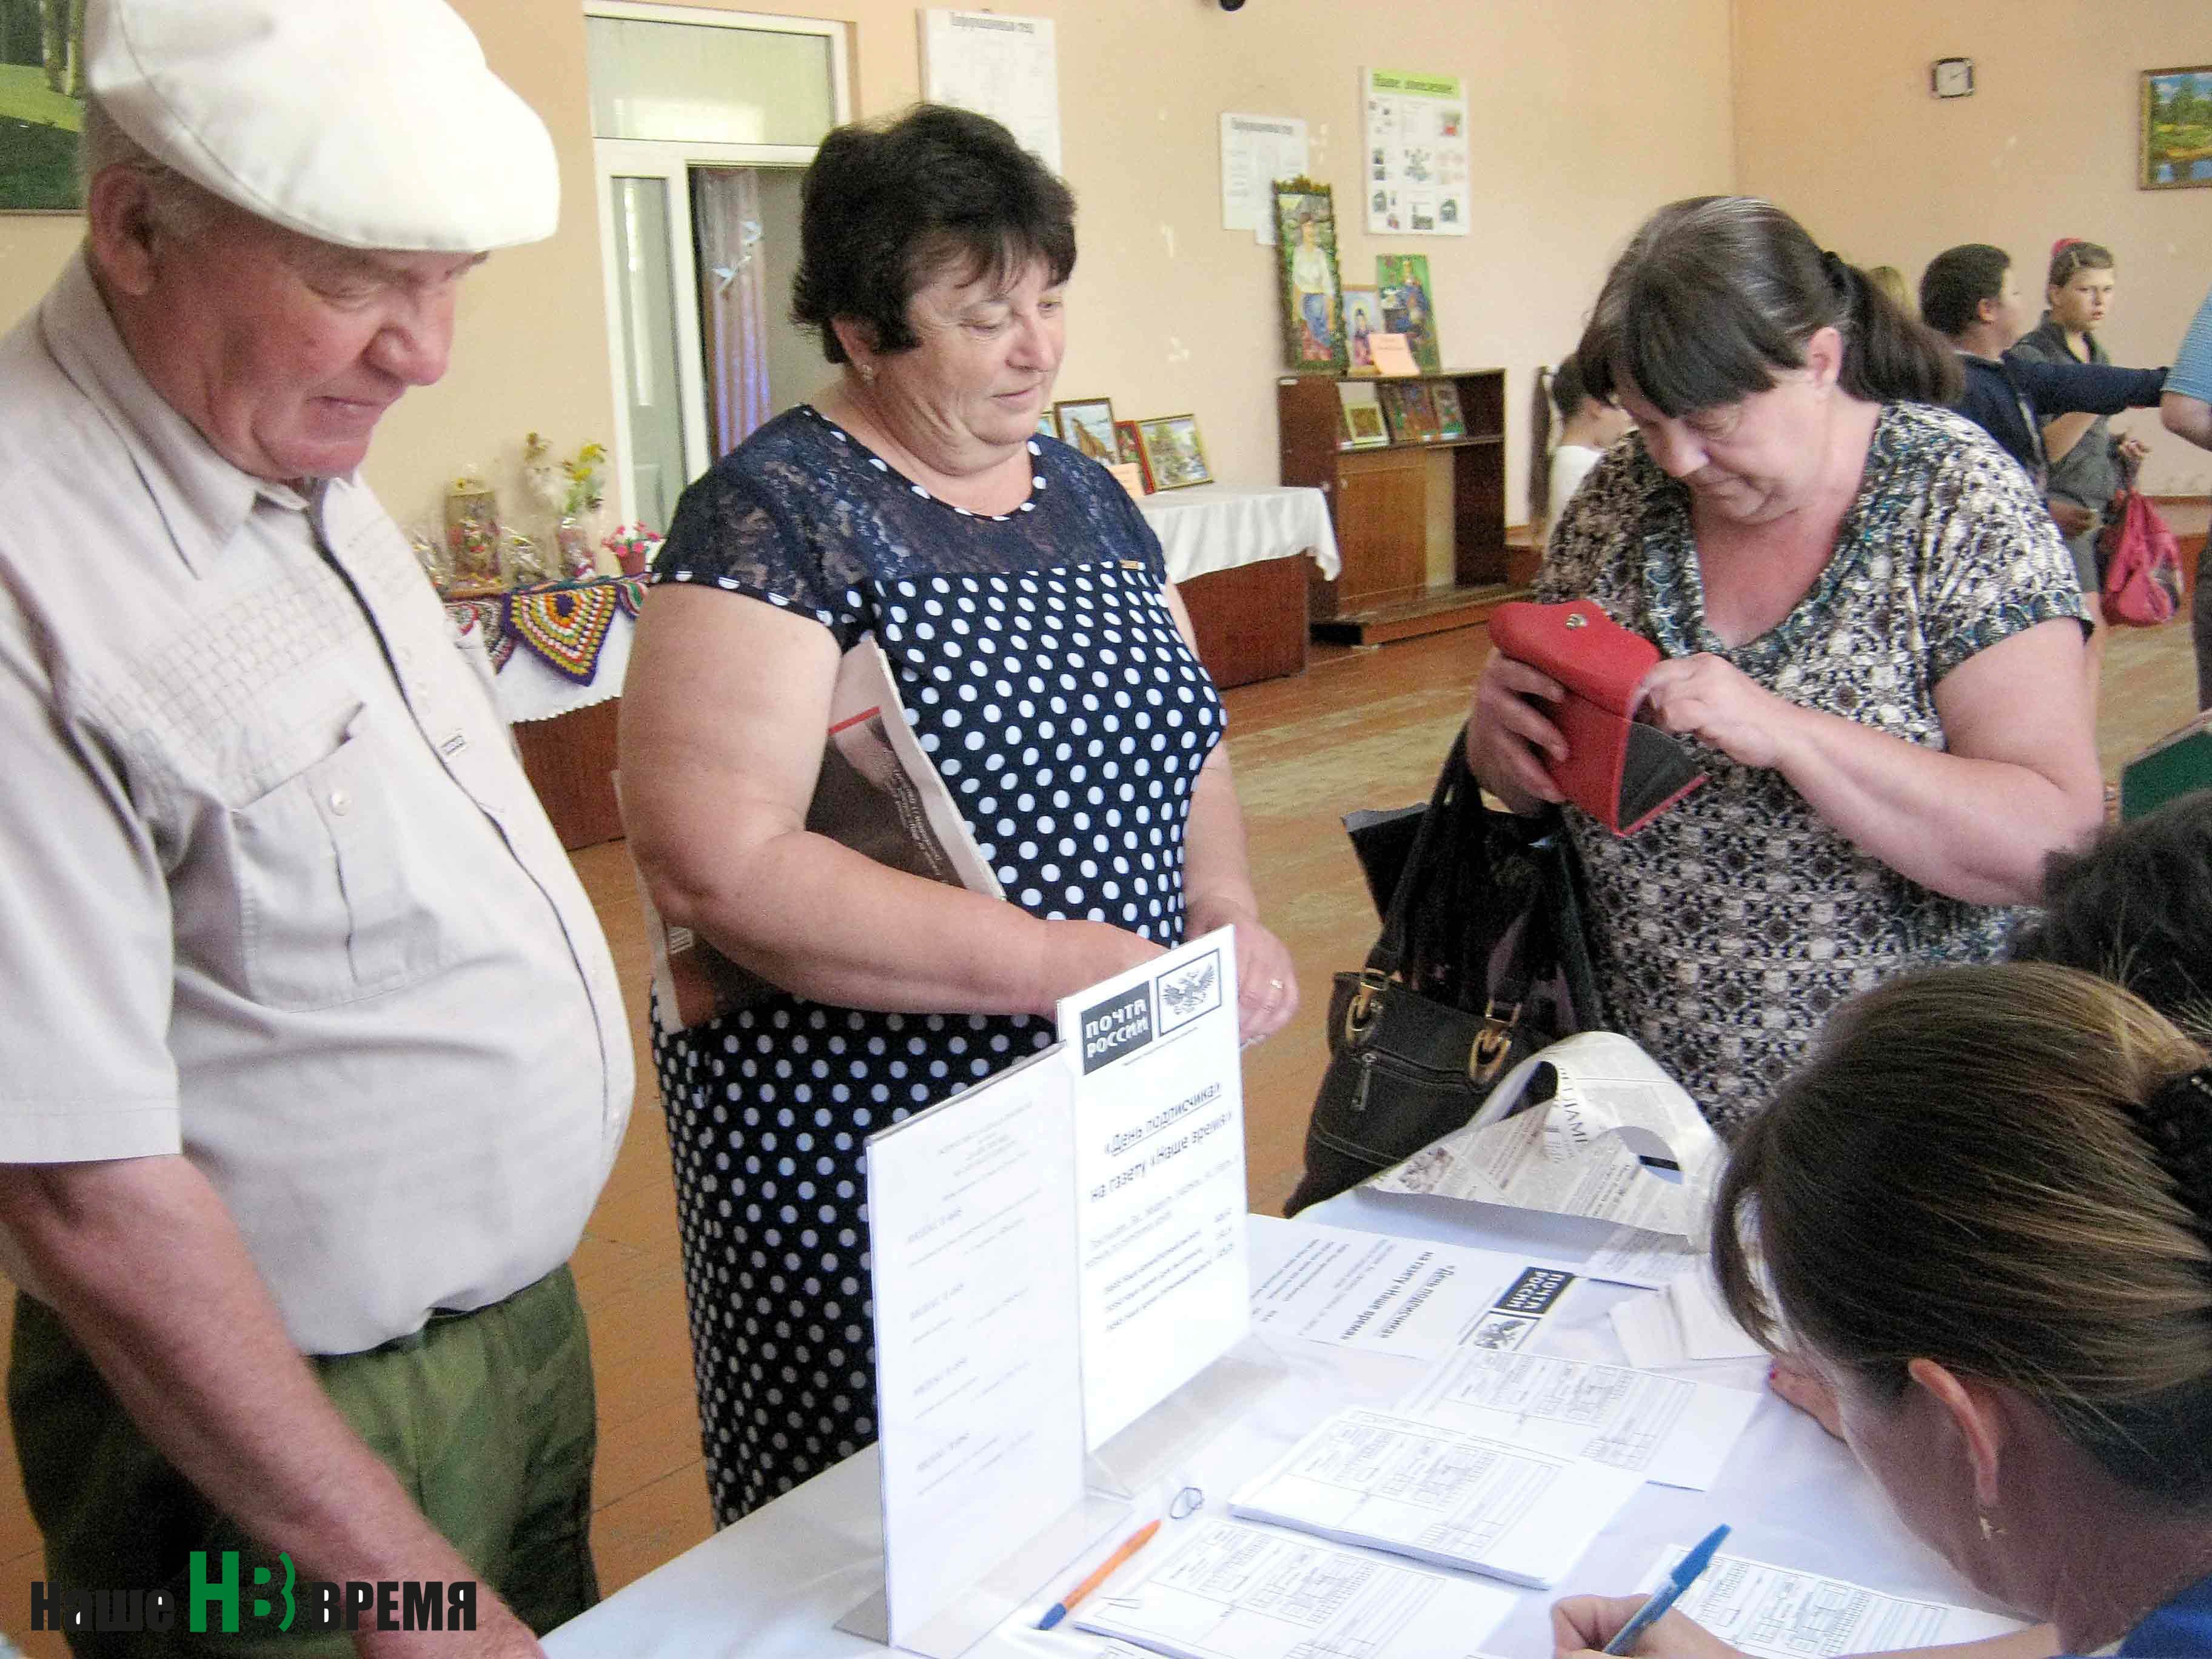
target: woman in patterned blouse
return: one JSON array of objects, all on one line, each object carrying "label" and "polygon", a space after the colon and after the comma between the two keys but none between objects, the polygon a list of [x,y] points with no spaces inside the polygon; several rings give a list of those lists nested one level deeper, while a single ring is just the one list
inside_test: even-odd
[{"label": "woman in patterned blouse", "polygon": [[[1710,781],[1631,838],[1617,838],[1571,807],[1566,816],[1590,881],[1593,946],[1613,1022],[1674,1073],[1724,1134],[1740,1125],[1787,1076],[1826,1014],[1850,996],[1908,967],[1996,957],[2012,907],[2035,901],[2045,855],[2084,838],[2100,821],[2101,792],[2082,669],[2082,599],[2071,562],[2029,480],[1981,431],[1945,410],[1958,372],[1944,344],[1770,203],[1711,197],[1670,204],[1646,222],[1608,276],[1577,354],[1592,394],[1617,399],[1636,426],[1588,478],[1553,532],[1538,586],[1545,600],[1590,597],[1663,654],[1645,681],[1646,717],[1691,740]],[[1565,748],[1545,708],[1562,690],[1528,665],[1493,654],[1477,681],[1469,730],[1469,761],[1491,790],[1522,812],[1561,799],[1538,757]]]}]

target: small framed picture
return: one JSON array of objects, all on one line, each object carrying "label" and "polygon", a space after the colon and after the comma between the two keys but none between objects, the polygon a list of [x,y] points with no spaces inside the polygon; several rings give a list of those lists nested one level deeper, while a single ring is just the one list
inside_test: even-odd
[{"label": "small framed picture", "polygon": [[2145,71],[2142,73],[2138,185],[2142,190],[2212,187],[2212,64]]},{"label": "small framed picture", "polygon": [[1456,384],[1448,380],[1428,382],[1428,388],[1437,419],[1437,436],[1440,440],[1459,440],[1468,435]]},{"label": "small framed picture", "polygon": [[1058,437],[1087,458],[1108,465],[1117,459],[1115,425],[1110,398],[1056,401],[1053,410]]},{"label": "small framed picture", "polygon": [[1036,428],[1037,434],[1058,439],[1060,435],[1054,413],[1049,409],[1038,416]]},{"label": "small framed picture", "polygon": [[1146,470],[1156,489],[1163,491],[1213,483],[1194,415],[1186,414],[1137,422]]},{"label": "small framed picture", "polygon": [[1344,374],[1348,366],[1332,189],[1303,176],[1273,183],[1273,191],[1284,310],[1283,324],[1286,366],[1293,370],[1323,369]]},{"label": "small framed picture", "polygon": [[1136,421],[1117,420],[1114,426],[1117,447],[1117,461],[1121,464],[1137,465],[1139,469],[1146,493],[1153,493],[1158,487],[1146,462],[1141,436]]},{"label": "small framed picture", "polygon": [[1377,372],[1370,343],[1370,336],[1385,329],[1379,288],[1346,285],[1341,290],[1346,326],[1349,372],[1355,374],[1370,374]]},{"label": "small framed picture", "polygon": [[1343,416],[1343,426],[1339,447],[1358,448],[1386,447],[1391,441],[1378,398],[1378,387],[1372,382],[1344,380],[1336,384]]}]

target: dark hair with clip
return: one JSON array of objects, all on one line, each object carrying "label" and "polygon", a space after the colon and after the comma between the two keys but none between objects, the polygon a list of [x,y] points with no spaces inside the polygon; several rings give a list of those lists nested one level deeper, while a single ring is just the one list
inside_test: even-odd
[{"label": "dark hair with clip", "polygon": [[2053,288],[2063,287],[2082,270],[2106,270],[2114,268],[2114,258],[2106,247],[2079,238],[2063,238],[2054,243],[2047,276],[2047,285]]},{"label": "dark hair with clip", "polygon": [[1954,402],[1962,385],[1953,351],[1846,262],[1821,250],[1794,219],[1771,203],[1748,197],[1706,197],[1674,203],[1647,219],[1609,273],[1577,353],[1590,395],[1608,400],[1631,388],[1669,417],[1722,406],[1773,386],[1777,373],[1804,367],[1807,343],[1822,328],[1836,328],[1844,338],[1841,390],[1867,401]]},{"label": "dark hair with clip", "polygon": [[1726,1302],[1745,1328],[1773,1341],[1784,1328],[1875,1400],[1900,1397],[1914,1358],[2008,1388],[2048,1413],[2060,1431],[2133,1491],[2180,1509],[2212,1505],[2212,1097],[2203,1080],[2205,1051],[2139,1000],[2086,974],[2040,963],[1946,969],[1898,979],[1852,1001],[1829,1023],[1808,1060],[1737,1139],[1717,1197],[1713,1255]]}]

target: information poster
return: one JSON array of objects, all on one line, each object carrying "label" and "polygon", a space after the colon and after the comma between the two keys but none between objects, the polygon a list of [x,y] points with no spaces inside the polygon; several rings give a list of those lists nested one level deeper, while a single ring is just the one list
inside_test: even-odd
[{"label": "information poster", "polygon": [[1298,118],[1225,113],[1221,116],[1222,222],[1224,229],[1252,231],[1256,243],[1272,246],[1276,241],[1272,190],[1273,182],[1306,176],[1310,165],[1307,124]]},{"label": "information poster", "polygon": [[1469,178],[1466,104],[1460,76],[1372,68],[1362,71],[1365,143],[1362,171],[1370,234],[1469,234],[1467,193]]},{"label": "information poster", "polygon": [[1049,19],[979,11],[928,9],[921,13],[924,98],[987,114],[1006,126],[1023,147],[1039,155],[1056,175],[1062,171],[1061,131],[1058,101],[1054,25]]},{"label": "information poster", "polygon": [[1059,1032],[1073,1060],[1076,1209],[1086,1445],[1094,1450],[1237,1343],[1250,1324],[1245,1175],[1233,931],[1224,927],[1058,1004]]}]

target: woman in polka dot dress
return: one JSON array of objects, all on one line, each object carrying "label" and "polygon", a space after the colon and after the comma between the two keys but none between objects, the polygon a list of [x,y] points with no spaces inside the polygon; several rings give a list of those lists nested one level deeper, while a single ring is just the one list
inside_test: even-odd
[{"label": "woman in polka dot dress", "polygon": [[[842,380],[826,397],[773,420],[685,493],[655,571],[624,688],[623,765],[629,844],[659,906],[782,991],[655,1044],[672,1141],[708,1479],[724,1524],[872,1441],[876,1408],[862,1158],[865,1138],[1050,1043],[1055,1000],[1213,927],[1237,926],[1243,1035],[1267,1036],[1297,1007],[1287,952],[1257,921],[1215,690],[1194,655],[1154,536],[1104,470],[1036,431],[1062,355],[1061,289],[1074,264],[1072,198],[996,124],[964,112],[923,107],[887,129],[833,133],[807,177],[794,314],[817,327]],[[1006,902],[891,872],[805,830],[839,654],[871,634],[890,656],[904,710],[1004,888]]]}]

